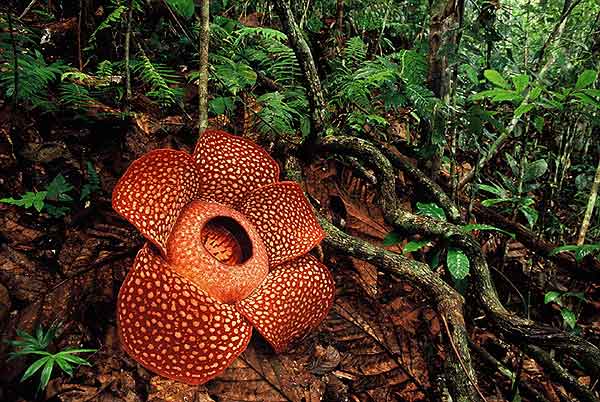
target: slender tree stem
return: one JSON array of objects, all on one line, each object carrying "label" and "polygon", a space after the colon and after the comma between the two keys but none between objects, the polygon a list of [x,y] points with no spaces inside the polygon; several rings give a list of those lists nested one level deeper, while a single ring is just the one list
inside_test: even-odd
[{"label": "slender tree stem", "polygon": [[125,92],[123,100],[123,111],[127,112],[129,107],[129,102],[132,96],[131,80],[130,61],[130,52],[131,32],[132,26],[133,4],[132,0],[128,0],[127,5],[128,9],[127,18],[127,25],[126,29],[124,45],[125,61]]},{"label": "slender tree stem", "polygon": [[600,156],[599,159],[595,175],[594,181],[592,185],[588,201],[586,210],[580,229],[577,241],[577,244],[580,245],[584,244],[587,232],[589,228],[595,205],[597,197],[598,190],[600,186]]},{"label": "slender tree stem", "polygon": [[201,4],[200,19],[199,46],[199,80],[198,84],[199,108],[199,136],[201,136],[208,126],[208,62],[210,35],[210,27],[209,23],[210,17],[210,0],[202,0]]}]

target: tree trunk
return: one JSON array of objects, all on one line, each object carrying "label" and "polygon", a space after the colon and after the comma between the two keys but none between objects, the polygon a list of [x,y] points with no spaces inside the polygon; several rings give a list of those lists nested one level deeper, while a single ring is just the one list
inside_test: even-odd
[{"label": "tree trunk", "polygon": [[[452,83],[454,76],[454,68],[449,68],[449,53],[456,53],[460,39],[460,31],[463,22],[464,8],[464,0],[432,0],[430,21],[428,62],[429,66],[428,81],[431,89],[438,98],[442,99],[445,103],[449,103]],[[438,145],[432,160],[430,169],[432,177],[436,179],[439,173],[445,145]],[[433,146],[438,141],[434,141],[432,129],[430,142]]]},{"label": "tree trunk", "polygon": [[202,0],[201,4],[200,19],[199,46],[199,80],[198,84],[199,108],[199,137],[205,131],[208,125],[208,61],[210,34],[210,27],[209,23],[210,11],[210,0]]},{"label": "tree trunk", "polygon": [[429,52],[428,56],[429,70],[428,79],[430,87],[436,96],[442,99],[447,99],[450,93],[452,78],[452,71],[448,68],[449,64],[448,52],[453,49],[455,53],[460,40],[460,28],[462,27],[464,11],[464,0],[433,0],[431,7],[430,27],[429,36]]},{"label": "tree trunk", "polygon": [[295,20],[289,1],[282,0],[273,2],[282,24],[284,32],[287,34],[290,44],[293,49],[303,74],[306,86],[308,90],[308,98],[310,103],[312,118],[312,135],[321,131],[325,120],[325,102],[318,73],[309,46]]},{"label": "tree trunk", "polygon": [[594,180],[591,189],[586,210],[581,226],[578,237],[577,244],[580,245],[584,244],[586,236],[590,223],[593,213],[597,197],[598,189],[600,185],[600,157],[599,159]]}]

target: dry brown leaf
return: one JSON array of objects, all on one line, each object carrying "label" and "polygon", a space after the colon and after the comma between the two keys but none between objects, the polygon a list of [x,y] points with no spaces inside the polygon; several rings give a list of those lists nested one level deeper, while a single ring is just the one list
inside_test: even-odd
[{"label": "dry brown leaf", "polygon": [[216,396],[221,402],[253,401],[270,402],[297,401],[316,402],[321,400],[325,389],[325,384],[307,370],[308,361],[294,359],[289,355],[282,354],[277,355],[270,351],[259,349],[252,341],[244,353],[223,373],[206,385],[210,394]]},{"label": "dry brown leaf", "polygon": [[[358,400],[389,401],[392,395],[400,400],[413,401],[423,400],[425,396],[423,391],[428,385],[427,367],[423,357],[425,344],[435,338],[421,335],[416,340],[415,333],[423,334],[424,329],[420,327],[428,322],[421,308],[415,309],[409,295],[405,294],[392,295],[391,300],[385,304],[367,295],[356,282],[356,276],[342,273],[337,283],[343,283],[338,290],[340,294],[325,324],[335,346],[342,356],[338,369],[334,373],[341,381],[348,385],[348,392]],[[402,287],[396,283],[397,289]]]},{"label": "dry brown leaf", "polygon": [[198,386],[188,385],[183,383],[158,376],[154,376],[150,381],[150,392],[148,398],[148,402],[179,402],[183,401],[208,402],[215,402],[208,394],[205,387],[202,385]]}]

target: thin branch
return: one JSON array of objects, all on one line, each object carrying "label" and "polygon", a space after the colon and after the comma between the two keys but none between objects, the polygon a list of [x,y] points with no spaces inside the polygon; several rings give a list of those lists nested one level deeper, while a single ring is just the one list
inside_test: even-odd
[{"label": "thin branch", "polygon": [[35,4],[38,1],[36,0],[32,0],[25,9],[18,17],[19,20],[23,18],[30,10]]}]

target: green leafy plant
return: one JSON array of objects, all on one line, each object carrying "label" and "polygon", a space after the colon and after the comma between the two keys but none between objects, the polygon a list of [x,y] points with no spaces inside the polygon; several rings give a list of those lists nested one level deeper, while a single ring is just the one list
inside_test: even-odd
[{"label": "green leafy plant", "polygon": [[531,228],[537,221],[539,215],[537,211],[534,207],[535,200],[529,193],[539,188],[537,180],[546,174],[548,167],[547,163],[545,159],[540,159],[533,161],[520,164],[509,155],[505,154],[506,160],[512,172],[512,179],[498,172],[498,174],[503,184],[489,183],[491,184],[479,184],[477,187],[487,193],[494,195],[496,197],[484,199],[482,205],[487,206],[500,205],[507,211],[513,208],[522,213]]},{"label": "green leafy plant", "polygon": [[545,304],[555,303],[559,306],[560,310],[561,316],[565,325],[571,329],[575,329],[577,324],[577,316],[573,310],[567,307],[566,308],[567,300],[569,298],[578,300],[580,302],[586,303],[587,300],[582,292],[572,292],[550,291],[545,294],[544,299]]},{"label": "green leafy plant", "polygon": [[[456,280],[464,280],[470,271],[470,262],[468,257],[461,249],[449,246],[446,251],[446,266],[451,276]],[[417,213],[437,220],[444,221],[448,220],[444,210],[435,203],[424,203],[418,202],[416,206]],[[481,224],[468,224],[461,227],[464,232],[481,231],[497,231],[513,238],[515,238],[514,234],[491,225]],[[429,238],[409,241],[402,249],[403,255],[420,250],[425,247],[431,246],[432,242]],[[403,241],[403,235],[393,231],[386,235],[383,241],[383,246],[393,246]],[[431,252],[431,264],[434,269],[437,266],[439,257],[444,248],[434,246]]]},{"label": "green leafy plant", "polygon": [[54,323],[45,331],[40,325],[33,335],[27,333],[21,330],[16,331],[17,337],[21,339],[7,341],[15,350],[8,355],[10,359],[22,357],[34,356],[38,357],[25,371],[21,378],[21,382],[25,381],[33,376],[41,369],[37,390],[38,392],[45,389],[51,377],[55,366],[57,366],[67,375],[72,376],[74,368],[81,365],[91,366],[90,362],[76,355],[80,353],[93,353],[97,351],[96,349],[69,348],[55,353],[50,353],[48,349],[60,327],[60,323]]},{"label": "green leafy plant", "polygon": [[587,255],[591,255],[596,254],[600,251],[600,244],[585,244],[581,245],[565,245],[557,247],[551,251],[550,255],[555,255],[562,252],[573,252],[575,256],[576,262],[581,262]]},{"label": "green leafy plant", "polygon": [[50,182],[45,191],[35,192],[27,192],[18,199],[12,198],[1,198],[0,202],[21,207],[28,209],[33,208],[38,212],[46,211],[51,217],[62,217],[71,209],[66,205],[74,200],[69,194],[74,188],[60,173]]},{"label": "green leafy plant", "polygon": [[88,182],[82,186],[80,197],[80,200],[85,201],[89,199],[92,194],[101,190],[101,185],[100,178],[94,167],[92,163],[88,161],[86,164],[86,169],[88,180]]}]

